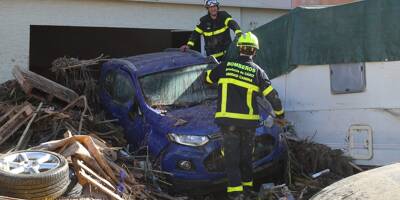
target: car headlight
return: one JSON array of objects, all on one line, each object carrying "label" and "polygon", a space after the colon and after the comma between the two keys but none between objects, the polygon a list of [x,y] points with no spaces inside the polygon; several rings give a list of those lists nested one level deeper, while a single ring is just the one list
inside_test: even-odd
[{"label": "car headlight", "polygon": [[173,133],[169,133],[171,134],[168,134],[170,140],[179,144],[190,146],[202,146],[206,144],[209,140],[210,139],[206,136],[202,136],[186,135],[178,135]]}]

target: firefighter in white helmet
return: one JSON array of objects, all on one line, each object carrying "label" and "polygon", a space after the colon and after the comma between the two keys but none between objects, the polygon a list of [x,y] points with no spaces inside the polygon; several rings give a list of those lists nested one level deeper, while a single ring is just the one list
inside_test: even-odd
[{"label": "firefighter in white helmet", "polygon": [[191,35],[187,43],[181,47],[181,50],[184,51],[192,47],[200,41],[200,36],[203,35],[205,40],[205,49],[208,56],[212,56],[221,61],[224,57],[228,48],[232,41],[230,33],[230,29],[232,29],[238,38],[242,33],[238,24],[226,11],[219,10],[219,4],[217,0],[206,0],[204,6],[208,9],[208,14],[200,18],[200,21]]}]

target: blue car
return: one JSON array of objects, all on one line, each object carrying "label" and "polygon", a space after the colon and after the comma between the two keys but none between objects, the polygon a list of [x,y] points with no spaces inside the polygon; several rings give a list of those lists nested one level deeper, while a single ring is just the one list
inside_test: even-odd
[{"label": "blue car", "polygon": [[[216,108],[217,87],[208,85],[204,81],[204,70],[217,64],[212,60],[194,51],[184,52],[171,49],[163,52],[140,55],[121,59],[113,59],[103,64],[101,71],[100,82],[101,86],[100,97],[104,109],[115,118],[119,119],[119,123],[124,129],[127,140],[136,149],[144,146],[148,146],[148,152],[154,162],[159,164],[162,170],[173,174],[169,181],[173,183],[175,190],[180,191],[203,191],[202,188],[223,184],[226,178],[221,150],[222,138],[218,128],[214,123],[214,115]],[[257,130],[255,151],[253,157],[254,171],[266,176],[269,171],[265,169],[279,164],[285,156],[286,147],[280,133],[280,128],[276,126],[260,126]],[[263,120],[269,118],[270,107],[266,100],[259,98],[260,115]]]}]

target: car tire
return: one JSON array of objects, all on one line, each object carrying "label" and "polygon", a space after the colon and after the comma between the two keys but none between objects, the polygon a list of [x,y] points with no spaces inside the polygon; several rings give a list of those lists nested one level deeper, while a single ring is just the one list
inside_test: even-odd
[{"label": "car tire", "polygon": [[[26,151],[19,151],[6,154],[0,156],[0,194],[12,197],[28,199],[55,199],[61,196],[67,189],[70,182],[68,162],[63,156],[49,151],[32,151],[28,150]],[[21,172],[21,167],[25,170]],[[18,173],[16,171],[18,167]]]}]

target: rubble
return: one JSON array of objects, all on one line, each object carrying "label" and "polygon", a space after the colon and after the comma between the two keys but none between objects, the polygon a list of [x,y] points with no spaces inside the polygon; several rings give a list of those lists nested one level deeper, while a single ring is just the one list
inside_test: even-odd
[{"label": "rubble", "polygon": [[0,145],[4,142],[10,137],[24,124],[28,121],[33,111],[32,105],[29,103],[24,103],[23,105],[10,108],[5,114],[1,116],[0,121],[1,126],[0,129]]},{"label": "rubble", "polygon": [[55,74],[55,80],[65,86],[75,91],[79,94],[84,95],[91,98],[88,99],[90,105],[94,105],[91,107],[96,110],[100,108],[96,106],[100,104],[99,103],[97,82],[100,74],[100,70],[99,64],[109,60],[106,56],[101,55],[98,57],[93,59],[87,60],[80,60],[76,58],[62,57],[55,60],[52,63],[51,71]]},{"label": "rubble", "polygon": [[[60,58],[53,62],[52,71],[56,73],[57,83],[27,70],[22,70],[18,67],[14,68],[13,73],[16,79],[0,85],[0,154],[22,149],[37,150],[45,150],[57,153],[67,158],[73,176],[69,189],[60,199],[88,198],[131,199],[190,199],[186,196],[178,197],[173,197],[161,190],[165,186],[171,186],[164,177],[173,175],[162,171],[150,161],[146,147],[131,153],[124,137],[123,130],[115,124],[119,120],[106,118],[99,105],[97,94],[97,83],[96,74],[99,70],[95,66],[108,59],[100,55],[97,59],[82,61],[72,58]],[[289,148],[286,178],[286,184],[268,187],[261,187],[259,199],[274,199],[285,198],[306,199],[324,187],[342,178],[353,174],[357,166],[341,152],[306,140],[293,139],[289,134],[285,136]],[[181,126],[188,122],[178,118],[175,126]]]},{"label": "rubble", "polygon": [[[284,134],[288,147],[288,160],[287,165],[286,180],[288,187],[292,192],[294,197],[299,200],[308,199],[314,194],[321,190],[325,187],[335,182],[351,175],[355,174],[354,168],[355,164],[351,165],[351,158],[344,155],[343,151],[336,149],[334,150],[325,145],[316,143],[309,139],[298,139],[295,134],[287,133]],[[292,127],[290,131],[294,132]]]}]

